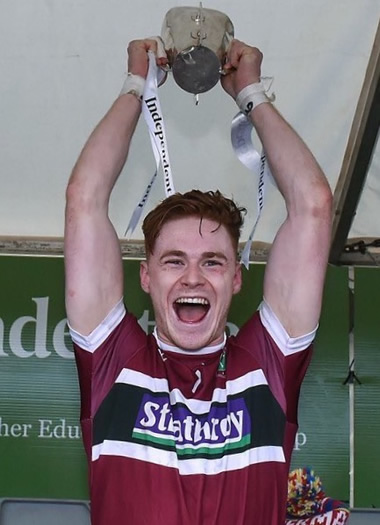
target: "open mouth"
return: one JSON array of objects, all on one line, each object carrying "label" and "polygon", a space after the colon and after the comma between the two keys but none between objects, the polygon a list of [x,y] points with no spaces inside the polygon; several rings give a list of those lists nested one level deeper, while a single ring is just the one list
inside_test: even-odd
[{"label": "open mouth", "polygon": [[202,298],[198,297],[192,298],[180,298],[176,300],[174,304],[174,308],[178,318],[183,322],[188,323],[197,323],[203,320],[209,310],[210,305],[207,299]]}]

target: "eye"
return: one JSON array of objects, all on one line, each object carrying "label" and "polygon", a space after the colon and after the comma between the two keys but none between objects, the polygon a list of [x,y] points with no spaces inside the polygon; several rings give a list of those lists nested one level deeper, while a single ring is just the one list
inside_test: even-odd
[{"label": "eye", "polygon": [[176,266],[182,265],[183,264],[182,260],[178,259],[169,259],[165,261],[165,264]]},{"label": "eye", "polygon": [[209,260],[205,261],[205,266],[209,267],[220,266],[222,265],[221,261],[214,259]]}]

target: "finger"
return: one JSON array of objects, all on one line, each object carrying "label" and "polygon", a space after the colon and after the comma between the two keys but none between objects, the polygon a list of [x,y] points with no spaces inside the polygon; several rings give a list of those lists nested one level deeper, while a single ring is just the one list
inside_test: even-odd
[{"label": "finger", "polygon": [[262,55],[261,51],[257,48],[246,44],[234,38],[228,50],[228,61],[226,64],[227,68],[237,68],[242,58],[248,58],[254,61],[258,61],[260,65],[262,59]]},{"label": "finger", "polygon": [[227,49],[226,58],[225,68],[227,69],[231,69],[236,67],[240,54],[240,50],[242,43],[242,42],[237,39],[233,39],[230,43]]},{"label": "finger", "polygon": [[152,43],[152,47],[149,49],[152,50],[156,56],[156,62],[159,67],[164,67],[168,64],[168,60],[163,41],[160,36],[154,36],[147,39]]},{"label": "finger", "polygon": [[167,58],[167,55],[164,46],[163,40],[158,36],[154,36],[149,38],[150,41],[154,41],[156,44],[154,51],[156,55],[157,59],[166,58]]},{"label": "finger", "polygon": [[157,50],[158,44],[156,38],[152,37],[153,38],[149,38],[131,41],[128,46],[128,53],[130,56],[137,53],[142,54],[142,53],[146,54],[148,51],[152,51],[155,54],[157,54]]},{"label": "finger", "polygon": [[149,41],[149,39],[142,40],[134,40],[129,43],[127,50],[128,59],[127,62],[127,69],[130,73],[138,75],[145,78],[147,73],[148,65],[148,52],[150,48],[155,48],[153,47],[157,44],[153,41]]}]

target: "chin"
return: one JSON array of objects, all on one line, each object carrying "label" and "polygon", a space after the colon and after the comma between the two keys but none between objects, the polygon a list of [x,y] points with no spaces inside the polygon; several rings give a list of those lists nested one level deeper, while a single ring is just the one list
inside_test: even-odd
[{"label": "chin", "polygon": [[202,336],[197,331],[194,335],[188,334],[176,334],[175,341],[176,346],[184,350],[195,351],[210,345],[215,344],[215,339],[210,336],[206,335]]}]

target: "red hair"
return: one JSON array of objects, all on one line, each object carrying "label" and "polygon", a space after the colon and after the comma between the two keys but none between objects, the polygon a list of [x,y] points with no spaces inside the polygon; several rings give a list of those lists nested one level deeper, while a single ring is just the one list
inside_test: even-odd
[{"label": "red hair", "polygon": [[246,209],[237,206],[233,200],[225,197],[218,191],[211,191],[203,192],[199,190],[192,190],[182,194],[177,193],[165,199],[151,211],[148,213],[143,222],[142,229],[144,234],[146,255],[148,257],[153,253],[155,242],[164,224],[175,219],[193,216],[199,217],[201,221],[204,219],[212,220],[218,223],[217,229],[223,225],[226,229],[237,252],[243,219]]}]

